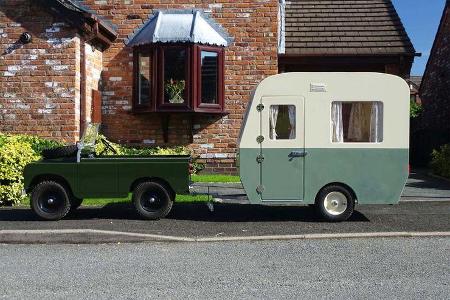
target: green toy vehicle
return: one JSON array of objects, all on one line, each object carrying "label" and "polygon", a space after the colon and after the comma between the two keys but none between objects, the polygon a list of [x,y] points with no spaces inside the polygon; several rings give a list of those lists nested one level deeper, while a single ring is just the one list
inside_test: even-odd
[{"label": "green toy vehicle", "polygon": [[[31,209],[41,218],[47,220],[59,220],[66,216],[69,211],[78,208],[81,204],[83,198],[126,198],[131,191],[132,200],[137,211],[144,219],[157,219],[165,217],[171,210],[176,194],[189,194],[190,170],[190,155],[164,156],[113,156],[95,155],[94,148],[98,133],[98,125],[90,124],[86,130],[82,140],[75,145],[54,149],[43,152],[44,159],[40,161],[27,165],[24,171],[24,180],[25,192],[30,194]],[[107,148],[114,150],[107,142],[103,141]]]}]

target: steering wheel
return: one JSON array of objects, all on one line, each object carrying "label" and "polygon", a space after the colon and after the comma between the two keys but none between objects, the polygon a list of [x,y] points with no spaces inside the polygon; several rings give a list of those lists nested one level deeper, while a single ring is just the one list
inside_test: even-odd
[{"label": "steering wheel", "polygon": [[104,151],[101,151],[100,155],[104,155],[102,154],[104,153],[108,150],[109,150],[114,153],[113,154],[117,155],[118,154],[116,150],[108,141],[103,138],[101,138],[101,141],[102,143],[105,147],[106,148],[102,150]]}]

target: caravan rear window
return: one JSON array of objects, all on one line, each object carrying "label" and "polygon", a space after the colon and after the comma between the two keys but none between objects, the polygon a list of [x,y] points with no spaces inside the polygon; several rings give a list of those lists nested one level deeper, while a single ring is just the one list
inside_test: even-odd
[{"label": "caravan rear window", "polygon": [[378,101],[369,102],[365,101],[357,102],[336,101],[332,102],[331,113],[332,135],[332,141],[335,143],[379,143],[383,141],[383,103]]}]

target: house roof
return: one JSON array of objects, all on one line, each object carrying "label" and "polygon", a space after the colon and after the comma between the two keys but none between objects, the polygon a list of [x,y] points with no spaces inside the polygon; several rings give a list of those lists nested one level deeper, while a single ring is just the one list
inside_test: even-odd
[{"label": "house roof", "polygon": [[393,5],[390,0],[291,0],[286,2],[285,15],[285,51],[286,55],[371,55],[415,55],[415,50]]},{"label": "house roof", "polygon": [[117,38],[118,34],[114,25],[107,20],[99,16],[87,7],[76,0],[39,0],[44,7],[48,8],[51,12],[56,14],[61,17],[71,25],[80,30],[90,41],[100,45],[104,48],[107,47]]},{"label": "house roof", "polygon": [[162,42],[160,43],[177,42],[188,42],[213,45],[222,46],[228,46],[232,40],[222,27],[216,23],[210,18],[198,10],[158,10],[136,32],[129,37],[128,46],[137,46],[141,45]]}]

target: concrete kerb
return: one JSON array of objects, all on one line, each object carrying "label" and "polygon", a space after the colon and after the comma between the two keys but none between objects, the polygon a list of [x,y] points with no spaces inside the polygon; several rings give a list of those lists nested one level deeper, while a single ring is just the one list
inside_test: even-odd
[{"label": "concrete kerb", "polygon": [[64,229],[62,230],[0,230],[0,243],[7,244],[54,244],[58,243],[73,244],[91,244],[114,243],[121,242],[125,243],[140,242],[190,242],[196,243],[219,242],[246,241],[304,240],[333,239],[349,239],[372,238],[407,238],[430,237],[450,237],[450,231],[430,232],[376,232],[344,233],[285,235],[238,236],[222,237],[214,237],[194,238],[127,232],[101,230],[87,229]]}]

